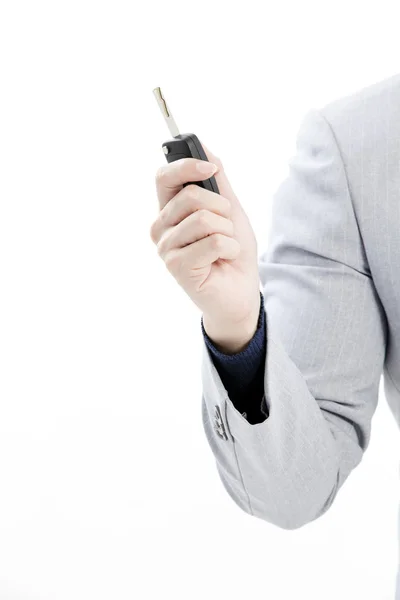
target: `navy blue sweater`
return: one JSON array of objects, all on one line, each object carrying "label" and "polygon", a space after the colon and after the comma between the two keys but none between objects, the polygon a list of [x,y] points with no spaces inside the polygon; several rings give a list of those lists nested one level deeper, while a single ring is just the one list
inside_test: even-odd
[{"label": "navy blue sweater", "polygon": [[263,295],[260,291],[261,300],[260,313],[256,331],[250,342],[242,351],[235,354],[225,354],[216,348],[204,329],[203,318],[201,318],[201,326],[206,345],[211,354],[213,362],[227,391],[228,395],[236,409],[252,424],[263,422],[268,416],[268,411],[265,403],[264,390],[264,379],[266,348],[266,324]]}]

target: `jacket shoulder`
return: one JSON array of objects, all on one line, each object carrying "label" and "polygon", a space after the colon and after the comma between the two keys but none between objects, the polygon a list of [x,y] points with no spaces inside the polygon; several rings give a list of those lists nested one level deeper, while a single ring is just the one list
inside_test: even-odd
[{"label": "jacket shoulder", "polygon": [[396,74],[364,87],[330,102],[319,108],[319,112],[323,115],[330,124],[334,126],[343,121],[347,122],[351,119],[364,118],[366,113],[371,120],[375,114],[380,117],[384,114],[393,111],[398,111],[400,117],[400,72]]}]

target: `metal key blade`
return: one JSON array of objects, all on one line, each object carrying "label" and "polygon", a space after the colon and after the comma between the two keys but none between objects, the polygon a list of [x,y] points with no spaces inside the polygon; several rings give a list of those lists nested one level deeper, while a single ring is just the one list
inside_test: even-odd
[{"label": "metal key blade", "polygon": [[158,104],[171,134],[174,138],[179,135],[179,131],[170,111],[162,94],[160,86],[152,90],[156,98]]}]

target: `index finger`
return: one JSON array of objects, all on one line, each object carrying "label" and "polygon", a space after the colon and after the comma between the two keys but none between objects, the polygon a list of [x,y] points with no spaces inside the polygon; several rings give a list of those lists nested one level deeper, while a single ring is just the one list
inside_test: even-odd
[{"label": "index finger", "polygon": [[200,181],[206,180],[214,174],[218,169],[217,165],[210,162],[191,158],[183,158],[162,167],[157,171],[156,178],[156,186],[160,209],[161,211],[167,203],[180,191],[185,183]]}]

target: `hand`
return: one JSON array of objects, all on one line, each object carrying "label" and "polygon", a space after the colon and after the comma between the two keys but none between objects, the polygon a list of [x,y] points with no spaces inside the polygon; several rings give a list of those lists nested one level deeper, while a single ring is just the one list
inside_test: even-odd
[{"label": "hand", "polygon": [[[260,306],[260,294],[257,249],[257,242],[249,220],[232,189],[220,161],[203,146],[210,162],[189,158],[181,159],[160,168],[156,175],[156,187],[160,211],[150,230],[151,239],[157,246],[158,253],[171,273],[179,284],[203,313],[203,323],[218,332],[240,331],[241,324],[249,326],[254,333]],[[221,194],[208,191],[194,184],[183,187],[184,183],[208,179],[216,170],[215,177]]]}]

